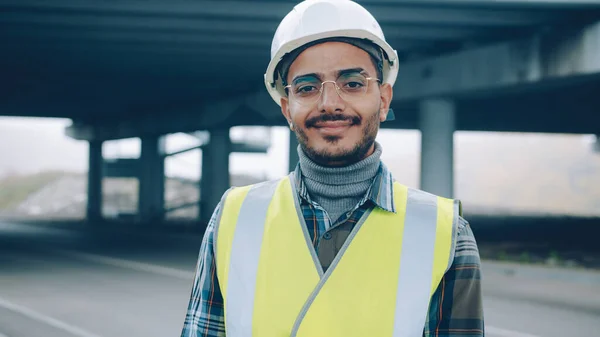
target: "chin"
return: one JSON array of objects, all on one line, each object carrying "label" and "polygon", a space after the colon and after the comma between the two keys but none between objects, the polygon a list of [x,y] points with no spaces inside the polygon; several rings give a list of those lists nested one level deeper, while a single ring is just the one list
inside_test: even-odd
[{"label": "chin", "polygon": [[340,138],[336,139],[325,139],[319,142],[319,144],[315,144],[315,148],[320,152],[324,154],[328,154],[334,156],[338,156],[346,154],[351,151],[355,148],[356,144],[355,142],[348,142],[347,139]]},{"label": "chin", "polygon": [[355,159],[352,153],[354,149],[352,146],[343,146],[345,147],[337,146],[333,146],[329,145],[317,149],[318,156],[322,162],[327,162],[330,164],[344,164],[349,161],[354,161]]}]

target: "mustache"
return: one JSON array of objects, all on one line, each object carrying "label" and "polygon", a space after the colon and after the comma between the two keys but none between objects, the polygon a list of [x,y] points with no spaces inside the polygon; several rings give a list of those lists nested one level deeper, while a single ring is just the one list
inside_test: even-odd
[{"label": "mustache", "polygon": [[318,116],[316,116],[305,121],[305,128],[315,127],[318,123],[322,122],[335,121],[349,121],[353,125],[361,125],[361,118],[357,116],[349,116],[342,114],[321,114]]}]

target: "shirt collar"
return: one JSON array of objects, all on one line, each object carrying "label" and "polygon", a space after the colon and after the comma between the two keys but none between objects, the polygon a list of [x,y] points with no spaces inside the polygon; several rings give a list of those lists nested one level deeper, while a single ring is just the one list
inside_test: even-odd
[{"label": "shirt collar", "polygon": [[[394,201],[393,189],[394,179],[391,173],[383,162],[380,162],[379,168],[367,192],[358,205],[361,205],[368,201],[370,201],[385,211],[395,213],[396,211]],[[295,185],[301,199],[310,204],[314,204],[310,198],[309,194],[303,181],[299,163],[294,170]]]}]

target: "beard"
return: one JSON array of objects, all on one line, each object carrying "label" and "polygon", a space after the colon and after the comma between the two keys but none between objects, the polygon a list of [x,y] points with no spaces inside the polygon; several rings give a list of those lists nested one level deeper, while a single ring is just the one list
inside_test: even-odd
[{"label": "beard", "polygon": [[[375,141],[380,124],[379,115],[380,117],[380,109],[368,119],[364,120],[357,116],[349,117],[342,114],[324,114],[310,119],[305,122],[305,128],[298,127],[295,123],[292,123],[293,130],[298,140],[300,147],[311,160],[323,166],[346,166],[357,162],[365,158]],[[304,130],[314,126],[317,122],[334,121],[336,120],[347,120],[351,122],[351,127],[362,127],[362,137],[352,148],[340,151],[333,151],[327,148],[319,150],[308,146],[309,139]],[[323,138],[329,145],[336,145],[341,139],[341,137],[335,136],[328,136]]]}]

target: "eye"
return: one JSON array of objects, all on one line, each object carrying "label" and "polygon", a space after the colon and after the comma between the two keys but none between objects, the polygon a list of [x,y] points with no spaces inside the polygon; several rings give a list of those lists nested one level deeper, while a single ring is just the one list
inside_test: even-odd
[{"label": "eye", "polygon": [[352,74],[347,74],[343,75],[339,78],[337,82],[340,87],[345,91],[350,93],[357,92],[361,92],[365,91],[367,79],[361,74]]},{"label": "eye", "polygon": [[345,86],[351,89],[358,89],[364,86],[363,84],[359,82],[351,81],[346,83]]},{"label": "eye", "polygon": [[317,91],[317,89],[315,85],[304,85],[297,87],[295,91],[296,93],[303,94],[311,93],[312,92]]}]

